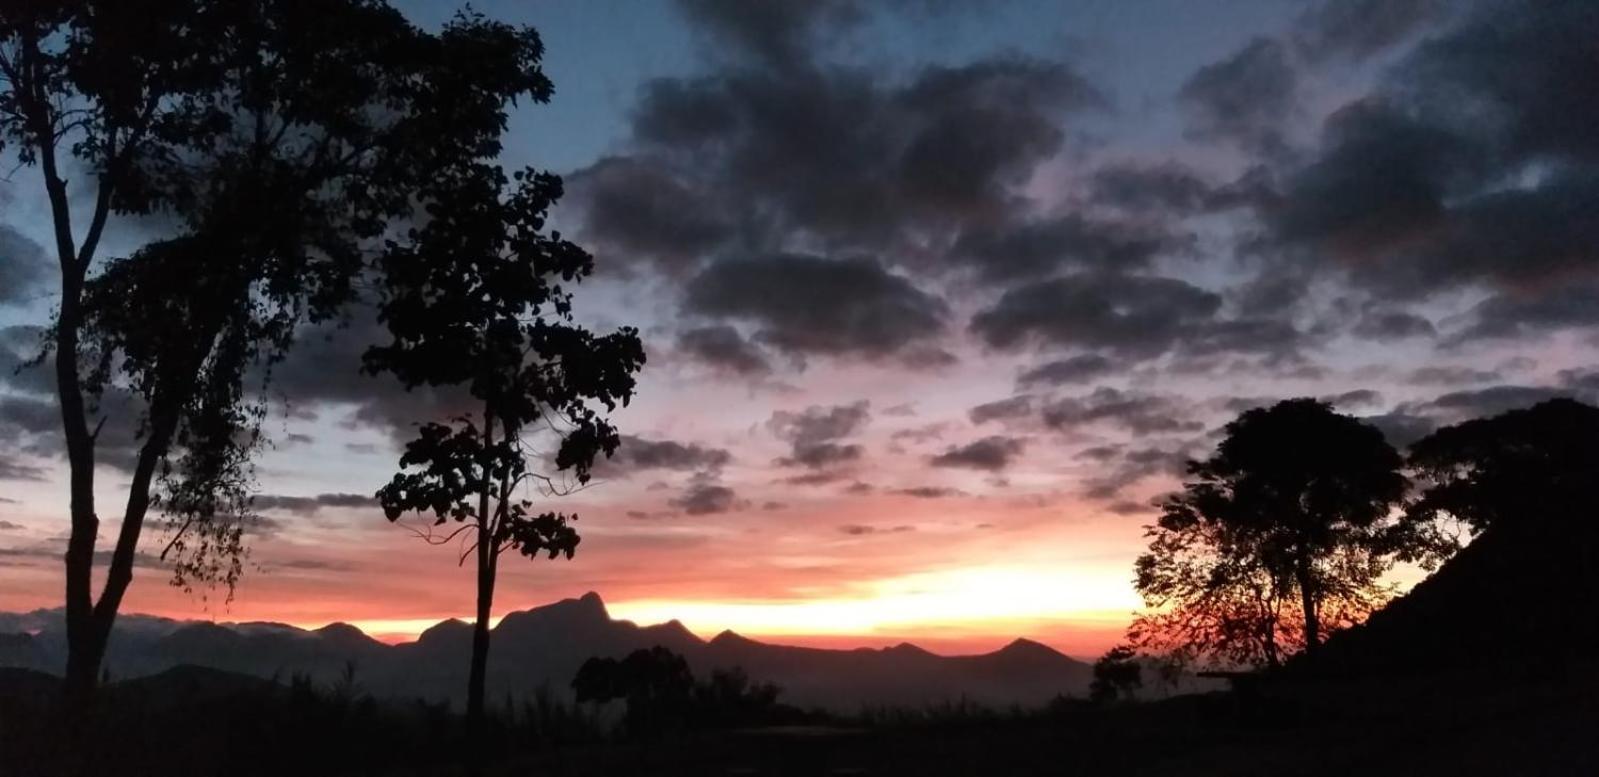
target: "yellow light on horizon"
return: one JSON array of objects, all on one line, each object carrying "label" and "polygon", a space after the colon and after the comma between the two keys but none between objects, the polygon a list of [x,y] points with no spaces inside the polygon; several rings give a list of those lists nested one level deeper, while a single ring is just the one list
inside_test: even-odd
[{"label": "yellow light on horizon", "polygon": [[984,566],[912,574],[865,583],[861,595],[780,601],[711,601],[644,599],[611,603],[611,615],[646,624],[676,619],[698,634],[712,634],[727,629],[751,635],[871,635],[933,630],[968,631],[988,623],[1121,621],[1141,604],[1127,581],[1086,571],[1002,566]]}]

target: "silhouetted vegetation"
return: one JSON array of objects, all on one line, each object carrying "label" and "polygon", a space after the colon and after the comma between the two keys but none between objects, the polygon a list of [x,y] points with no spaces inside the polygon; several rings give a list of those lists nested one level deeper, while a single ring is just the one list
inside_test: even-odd
[{"label": "silhouetted vegetation", "polygon": [[634,651],[622,659],[592,658],[583,665],[571,683],[578,703],[624,702],[626,707],[625,727],[633,735],[655,735],[697,729],[713,729],[770,725],[808,720],[803,712],[777,703],[782,689],[768,683],[752,683],[741,668],[716,669],[706,681],[697,681],[682,657],[660,646]]},{"label": "silhouetted vegetation", "polygon": [[1384,440],[1380,431],[1315,400],[1297,399],[1246,412],[1229,424],[1214,457],[1188,463],[1189,478],[1181,492],[1165,499],[1159,521],[1148,529],[1149,550],[1137,559],[1135,584],[1150,609],[1128,631],[1133,642],[1143,649],[1232,664],[1276,666],[1298,650],[1314,651],[1326,632],[1357,623],[1388,598],[1380,579],[1404,549],[1401,540],[1416,536],[1391,516],[1409,487],[1399,454]]},{"label": "silhouetted vegetation", "polygon": [[1129,645],[1118,645],[1095,661],[1093,668],[1093,678],[1089,692],[1089,700],[1101,704],[1131,699],[1143,685],[1143,666],[1138,662],[1136,649]]},{"label": "silhouetted vegetation", "polygon": [[[592,405],[613,409],[629,400],[645,353],[634,328],[599,336],[574,323],[571,288],[593,272],[593,258],[578,246],[544,230],[547,211],[562,194],[558,176],[520,169],[509,177],[492,160],[505,124],[507,103],[519,97],[547,101],[552,87],[539,68],[542,46],[535,32],[463,16],[444,32],[446,41],[459,37],[451,64],[463,70],[455,75],[490,97],[479,144],[464,153],[449,155],[410,195],[426,205],[404,243],[391,242],[375,266],[388,281],[380,290],[379,315],[393,341],[369,349],[363,358],[368,371],[391,373],[410,390],[421,386],[463,388],[482,414],[423,424],[400,460],[401,471],[377,494],[389,521],[411,512],[429,515],[435,526],[459,522],[460,529],[426,539],[441,544],[462,536],[463,555],[475,558],[477,592],[468,691],[468,719],[477,721],[483,714],[492,604],[499,559],[508,550],[527,557],[572,558],[579,540],[570,515],[537,508],[527,495],[556,496],[587,483],[595,456],[614,452],[619,434]],[[537,436],[554,438],[553,471],[541,472],[532,445]]]}]

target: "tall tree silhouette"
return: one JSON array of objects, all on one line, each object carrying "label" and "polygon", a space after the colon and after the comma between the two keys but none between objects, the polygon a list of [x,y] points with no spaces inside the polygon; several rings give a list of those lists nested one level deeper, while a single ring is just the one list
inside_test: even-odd
[{"label": "tall tree silhouette", "polygon": [[[559,177],[532,171],[517,171],[509,181],[498,166],[472,161],[443,170],[423,190],[428,206],[404,243],[394,243],[379,263],[387,279],[379,313],[393,342],[367,351],[367,369],[394,374],[405,386],[454,386],[466,389],[482,414],[422,425],[400,460],[401,471],[377,494],[391,522],[410,512],[432,514],[435,526],[459,522],[454,532],[426,537],[439,545],[465,533],[466,553],[475,557],[477,593],[468,692],[468,722],[476,732],[483,715],[491,611],[499,559],[508,550],[527,556],[572,557],[580,537],[569,523],[578,516],[537,510],[526,495],[556,496],[588,482],[590,466],[598,454],[610,455],[619,443],[618,433],[594,405],[612,410],[629,400],[645,356],[635,328],[597,335],[574,322],[571,289],[593,271],[592,258],[581,248],[544,229],[545,212],[562,194]],[[528,466],[540,438],[554,441],[553,472]],[[525,29],[517,33],[530,46],[527,66],[537,67],[537,39]],[[550,87],[539,74],[533,97],[547,99]]]},{"label": "tall tree silhouette", "polygon": [[1345,625],[1366,615],[1385,595],[1379,579],[1401,552],[1402,522],[1391,515],[1409,487],[1398,454],[1376,429],[1312,399],[1295,399],[1246,412],[1225,427],[1226,434],[1212,458],[1188,463],[1189,478],[1182,491],[1165,499],[1159,521],[1148,529],[1150,549],[1136,561],[1136,586],[1152,611],[1135,622],[1131,633],[1140,646],[1192,651],[1235,663],[1274,665],[1293,649],[1315,650],[1327,628]]},{"label": "tall tree silhouette", "polygon": [[[354,296],[354,281],[397,218],[411,218],[420,181],[433,181],[437,170],[495,154],[508,100],[542,88],[536,38],[466,17],[436,35],[421,33],[379,0],[154,0],[140,3],[60,0],[0,5],[0,142],[37,170],[52,217],[61,293],[49,340],[70,477],[70,532],[65,560],[68,688],[81,697],[93,688],[118,609],[132,577],[135,556],[149,509],[156,506],[171,522],[166,550],[178,584],[234,582],[242,569],[243,523],[249,519],[250,459],[260,440],[261,388],[248,379],[284,354],[302,323],[335,317]],[[98,598],[92,592],[99,521],[95,500],[102,397],[113,392],[136,400],[138,440],[119,528]],[[118,215],[156,216],[171,229],[125,257],[101,257],[102,238]]]}]

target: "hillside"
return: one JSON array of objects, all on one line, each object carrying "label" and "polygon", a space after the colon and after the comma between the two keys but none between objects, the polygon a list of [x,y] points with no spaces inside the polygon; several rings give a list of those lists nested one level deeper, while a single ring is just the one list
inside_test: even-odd
[{"label": "hillside", "polygon": [[[637,649],[660,645],[684,656],[697,675],[719,668],[741,667],[755,680],[779,684],[788,703],[848,712],[864,706],[920,705],[964,698],[998,706],[1038,706],[1058,695],[1083,695],[1090,680],[1091,667],[1039,643],[1020,639],[999,650],[982,655],[940,656],[908,644],[882,649],[835,650],[767,644],[726,631],[707,643],[676,622],[646,626],[611,618],[598,594],[591,594],[509,614],[495,628],[488,678],[492,696],[523,697],[543,687],[564,695],[579,666],[590,657],[619,657]],[[310,631],[282,624],[218,624],[126,616],[106,663],[113,678],[145,677],[183,664],[281,680],[299,673],[329,684],[353,669],[357,684],[380,697],[461,701],[471,636],[468,623],[446,620],[424,631],[415,642],[388,645],[372,639],[352,625],[338,623]],[[33,632],[0,633],[0,665],[56,672],[63,662],[59,614],[39,612],[0,617],[0,625],[32,627]]]}]

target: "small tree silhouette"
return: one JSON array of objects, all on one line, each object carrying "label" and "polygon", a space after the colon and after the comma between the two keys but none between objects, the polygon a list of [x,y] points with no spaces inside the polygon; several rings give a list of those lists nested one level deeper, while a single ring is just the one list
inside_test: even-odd
[{"label": "small tree silhouette", "polygon": [[1376,429],[1312,399],[1295,399],[1246,412],[1230,423],[1214,457],[1188,463],[1190,479],[1182,491],[1165,499],[1162,516],[1148,530],[1150,549],[1136,561],[1136,586],[1151,611],[1135,621],[1129,636],[1137,646],[1159,650],[1185,649],[1226,663],[1275,665],[1296,649],[1315,651],[1327,630],[1357,622],[1388,596],[1379,579],[1418,535],[1390,514],[1409,488],[1399,456]]},{"label": "small tree silhouette", "polygon": [[1109,650],[1095,662],[1092,669],[1093,675],[1089,692],[1090,701],[1100,704],[1113,703],[1117,701],[1130,699],[1143,685],[1143,667],[1138,661],[1136,649],[1129,645],[1119,645]]},{"label": "small tree silhouette", "polygon": [[[477,591],[467,705],[469,725],[476,731],[482,726],[491,611],[499,559],[508,550],[529,557],[573,557],[579,538],[570,522],[578,516],[536,510],[528,496],[555,497],[587,484],[594,457],[613,453],[619,442],[617,431],[592,404],[612,410],[630,400],[645,353],[632,327],[599,336],[574,323],[570,288],[593,272],[593,259],[580,247],[544,230],[546,210],[562,195],[559,177],[526,169],[507,178],[499,166],[469,154],[442,168],[413,195],[426,206],[404,241],[393,241],[377,264],[386,279],[378,311],[393,340],[364,354],[366,370],[394,374],[406,387],[449,386],[465,390],[482,414],[423,424],[400,460],[401,471],[376,494],[390,522],[412,512],[431,514],[434,527],[454,522],[462,525],[446,535],[418,532],[437,545],[464,536],[462,558],[475,557]],[[471,79],[479,66],[511,73],[521,92],[546,101],[552,88],[538,67],[542,47],[534,31],[465,17],[452,29],[462,37],[461,78]],[[540,437],[553,443],[552,471],[540,472],[528,463],[542,453],[532,445]],[[497,141],[478,151],[496,151]]]}]

